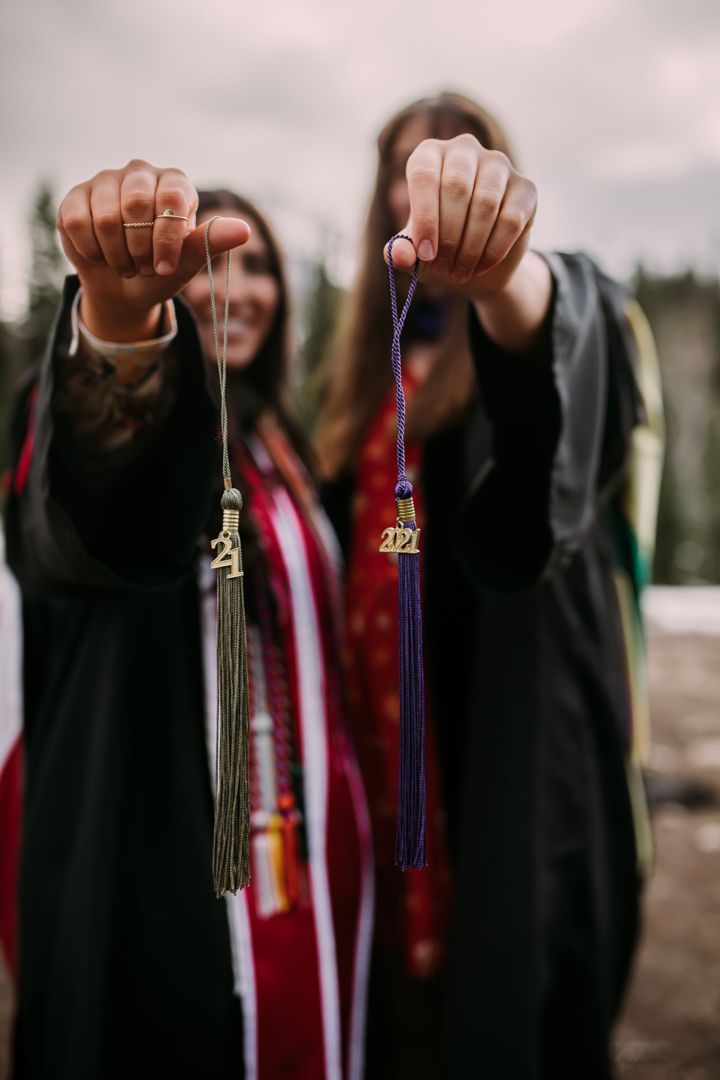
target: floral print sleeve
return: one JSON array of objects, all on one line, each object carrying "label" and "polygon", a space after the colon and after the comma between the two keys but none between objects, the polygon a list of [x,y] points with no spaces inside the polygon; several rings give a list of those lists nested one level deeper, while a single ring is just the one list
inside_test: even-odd
[{"label": "floral print sleeve", "polygon": [[173,301],[169,300],[164,305],[157,337],[142,342],[122,343],[105,342],[95,337],[82,323],[79,312],[81,288],[75,296],[71,312],[71,337],[67,349],[60,352],[54,406],[55,413],[72,436],[76,448],[86,453],[101,454],[112,452],[128,445],[142,432],[166,415],[172,405],[177,357],[173,344],[178,329]]}]

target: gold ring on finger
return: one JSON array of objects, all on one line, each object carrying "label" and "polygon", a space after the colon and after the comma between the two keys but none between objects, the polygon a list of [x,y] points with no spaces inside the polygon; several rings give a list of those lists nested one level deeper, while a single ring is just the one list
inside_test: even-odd
[{"label": "gold ring on finger", "polygon": [[178,214],[171,208],[166,208],[160,216],[154,220],[160,220],[160,217],[165,218],[172,218],[187,221],[189,217]]},{"label": "gold ring on finger", "polygon": [[123,223],[123,227],[127,229],[132,228],[146,228],[154,226],[154,221],[150,221],[148,222],[139,222]]}]

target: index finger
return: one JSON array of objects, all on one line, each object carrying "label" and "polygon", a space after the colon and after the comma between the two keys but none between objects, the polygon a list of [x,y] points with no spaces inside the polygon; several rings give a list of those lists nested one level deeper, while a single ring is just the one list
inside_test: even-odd
[{"label": "index finger", "polygon": [[[393,237],[392,258],[394,267],[403,270],[413,270],[417,259],[417,255],[409,231],[409,226]],[[383,247],[383,256],[386,264],[390,265],[390,240]]]},{"label": "index finger", "polygon": [[440,140],[428,139],[420,143],[409,157],[406,168],[406,173],[410,206],[410,230],[419,259],[424,262],[432,261],[436,256],[438,249],[439,215],[439,197],[443,155]]},{"label": "index finger", "polygon": [[198,203],[196,190],[181,170],[168,169],[163,171],[158,178],[155,200],[155,222],[153,232],[153,262],[156,273],[163,275],[171,275],[177,270],[184,239],[188,232],[194,225],[194,217]]}]

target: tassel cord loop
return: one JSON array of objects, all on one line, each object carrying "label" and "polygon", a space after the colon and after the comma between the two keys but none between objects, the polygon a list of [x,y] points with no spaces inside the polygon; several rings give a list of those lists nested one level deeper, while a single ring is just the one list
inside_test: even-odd
[{"label": "tassel cord loop", "polygon": [[405,239],[412,243],[410,235],[400,233],[391,238],[388,244],[388,268],[393,328],[393,335],[391,353],[393,374],[395,382],[397,418],[397,456],[398,478],[396,490],[396,498],[408,498],[413,491],[406,474],[405,455],[405,438],[406,406],[402,380],[402,363],[400,343],[401,334],[413,299],[419,276],[419,260],[415,263],[406,299],[401,311],[398,314],[398,301],[392,250],[395,242],[399,239]]},{"label": "tassel cord loop", "polygon": [[205,237],[205,249],[209,282],[210,298],[220,391],[220,415],[222,442],[222,466],[225,489],[232,488],[229,459],[228,440],[228,422],[226,392],[228,341],[228,329],[230,289],[231,251],[226,252],[225,298],[223,317],[223,339],[221,348],[220,341],[211,253],[209,242],[209,229],[213,221],[220,217],[215,215],[206,222]]}]

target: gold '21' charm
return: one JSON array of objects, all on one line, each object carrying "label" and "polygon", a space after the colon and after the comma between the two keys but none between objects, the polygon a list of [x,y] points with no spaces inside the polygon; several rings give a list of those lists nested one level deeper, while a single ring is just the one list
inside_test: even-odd
[{"label": "gold '21' charm", "polygon": [[221,550],[211,562],[211,568],[217,570],[224,568],[230,568],[230,573],[226,576],[229,578],[235,578],[242,577],[243,574],[239,567],[240,548],[231,546],[231,535],[227,532],[223,531],[217,538],[211,541],[211,548],[214,550],[218,545],[222,544],[223,546]]},{"label": "gold '21' charm", "polygon": [[419,543],[420,529],[413,529],[400,526],[387,528],[383,531],[379,552],[398,554],[419,554]]}]

